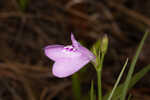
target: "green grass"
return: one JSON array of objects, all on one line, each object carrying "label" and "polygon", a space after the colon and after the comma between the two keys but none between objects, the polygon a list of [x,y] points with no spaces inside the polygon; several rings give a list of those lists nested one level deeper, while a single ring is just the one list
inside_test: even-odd
[{"label": "green grass", "polygon": [[95,82],[91,81],[91,85],[90,94],[90,100],[95,100],[94,87],[94,83]]},{"label": "green grass", "polygon": [[108,100],[111,100],[114,93],[119,83],[124,72],[128,62],[128,59],[127,59],[122,69],[116,82],[108,98]]},{"label": "green grass", "polygon": [[145,32],[145,33],[140,43],[138,48],[137,49],[135,56],[134,56],[129,69],[128,74],[125,81],[122,93],[121,100],[125,100],[127,94],[128,88],[132,77],[133,71],[134,73],[135,65],[136,63],[140,53],[144,44],[144,40],[145,42],[147,35],[148,37],[149,32]]}]

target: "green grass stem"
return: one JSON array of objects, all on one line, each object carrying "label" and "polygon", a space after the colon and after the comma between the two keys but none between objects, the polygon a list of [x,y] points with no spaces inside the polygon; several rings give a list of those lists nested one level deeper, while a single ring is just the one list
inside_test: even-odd
[{"label": "green grass stem", "polygon": [[114,93],[120,81],[126,67],[128,62],[128,59],[127,59],[122,69],[116,82],[108,98],[108,100],[111,100]]},{"label": "green grass stem", "polygon": [[145,33],[140,43],[138,48],[137,49],[135,56],[134,56],[129,69],[128,74],[125,81],[124,86],[122,93],[121,100],[125,100],[127,94],[128,88],[132,77],[133,71],[134,73],[135,65],[136,63],[138,58],[143,46],[145,40],[148,35],[149,32],[145,32]]}]

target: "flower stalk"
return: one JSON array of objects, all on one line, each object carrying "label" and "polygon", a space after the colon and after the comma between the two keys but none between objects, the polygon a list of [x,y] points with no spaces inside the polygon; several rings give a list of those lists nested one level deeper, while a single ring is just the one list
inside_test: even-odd
[{"label": "flower stalk", "polygon": [[108,38],[106,34],[102,39],[103,40],[100,40],[97,42],[95,44],[92,49],[92,50],[96,57],[96,63],[94,63],[94,66],[96,70],[97,74],[97,78],[98,92],[98,100],[102,100],[102,88],[101,79],[102,75],[101,75],[103,63],[105,54],[106,54],[108,46]]},{"label": "flower stalk", "polygon": [[101,79],[102,81],[101,77],[103,77],[101,75],[103,63],[104,59],[104,55],[105,55],[103,52],[100,58],[101,60],[100,59],[100,64],[97,69],[96,71],[97,73],[97,78],[98,92],[98,100],[102,100],[102,86]]}]

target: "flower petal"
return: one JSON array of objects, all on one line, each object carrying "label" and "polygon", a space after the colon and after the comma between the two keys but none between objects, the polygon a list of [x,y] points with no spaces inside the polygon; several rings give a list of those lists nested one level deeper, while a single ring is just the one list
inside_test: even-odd
[{"label": "flower petal", "polygon": [[78,47],[80,43],[78,42],[77,41],[74,36],[72,32],[71,35],[72,44],[75,48],[79,48]]},{"label": "flower petal", "polygon": [[44,48],[45,54],[46,56],[55,61],[60,58],[60,56],[62,52],[61,51],[63,50],[64,46],[62,45],[50,45]]},{"label": "flower petal", "polygon": [[64,59],[68,58],[68,59],[81,56],[81,53],[80,52],[70,51],[65,48],[71,47],[70,46],[56,45],[50,45],[46,47],[45,50],[45,55],[49,57],[51,59],[55,61],[59,60],[60,59]]},{"label": "flower petal", "polygon": [[77,48],[80,53],[86,57],[88,57],[86,58],[92,60],[96,59],[96,58],[91,51],[90,51],[79,43],[75,38],[72,32],[71,35],[72,45],[76,48]]},{"label": "flower petal", "polygon": [[73,74],[79,70],[90,61],[90,60],[82,58],[81,56],[81,58],[77,57],[76,58],[70,59],[62,59],[55,62],[52,69],[52,72],[54,76],[61,78],[69,76]]},{"label": "flower petal", "polygon": [[94,61],[96,57],[93,54],[93,53],[86,48],[81,45],[80,44],[75,38],[73,34],[71,34],[72,45],[65,46],[63,45],[50,45],[45,48],[44,47],[45,54],[46,56],[55,61],[55,62],[52,69],[53,74],[57,77],[60,77],[61,78],[69,76],[73,74],[79,70],[90,61],[92,60]]},{"label": "flower petal", "polygon": [[93,60],[93,62],[96,58],[96,56],[90,51],[86,48],[81,45],[79,45],[79,51],[82,55],[83,56],[90,60]]}]

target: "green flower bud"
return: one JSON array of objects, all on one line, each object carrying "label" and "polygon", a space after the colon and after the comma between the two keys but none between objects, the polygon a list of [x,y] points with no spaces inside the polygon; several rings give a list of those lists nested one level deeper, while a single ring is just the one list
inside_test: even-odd
[{"label": "green flower bud", "polygon": [[102,37],[101,47],[100,45],[101,52],[105,54],[107,52],[108,44],[108,36],[107,35],[104,35],[103,39]]}]

